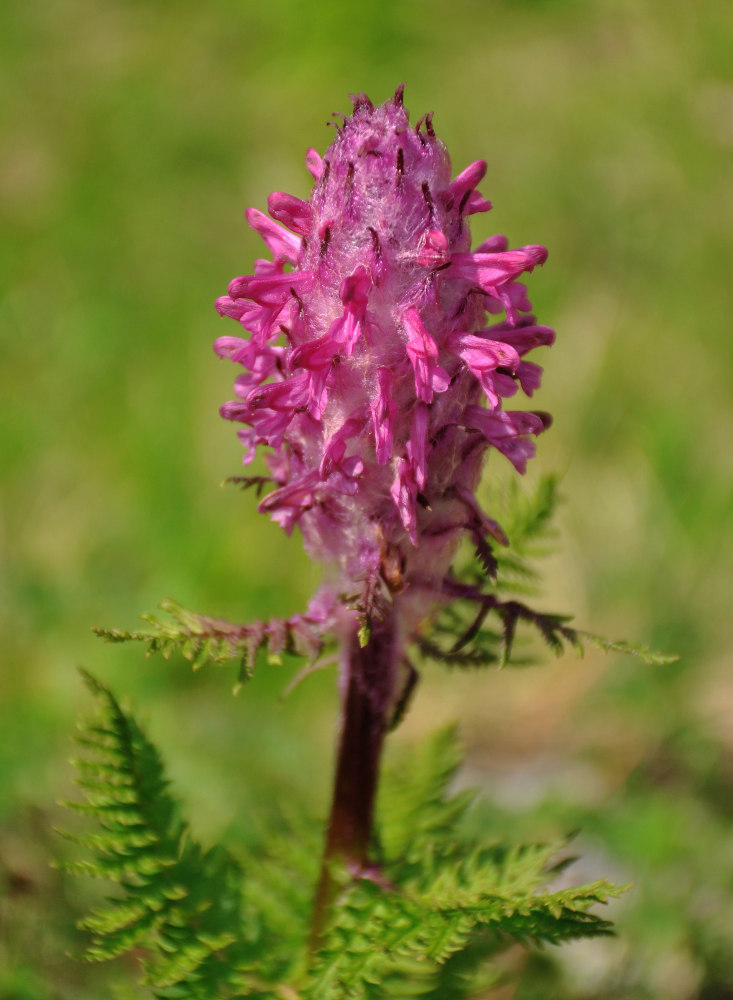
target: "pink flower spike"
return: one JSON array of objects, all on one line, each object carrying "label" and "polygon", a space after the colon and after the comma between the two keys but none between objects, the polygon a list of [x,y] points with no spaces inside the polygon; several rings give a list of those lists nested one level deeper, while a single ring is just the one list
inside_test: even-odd
[{"label": "pink flower spike", "polygon": [[450,382],[448,374],[437,362],[439,355],[437,345],[422,323],[418,310],[414,307],[410,307],[402,314],[402,323],[408,335],[406,349],[414,369],[415,379],[415,387],[418,398],[427,403],[432,403],[434,392],[445,392]]},{"label": "pink flower spike", "polygon": [[486,173],[486,161],[476,160],[452,180],[450,160],[427,115],[411,128],[400,87],[393,98],[378,106],[356,93],[353,114],[343,117],[324,156],[309,148],[305,164],[314,182],[307,201],[278,191],[268,198],[269,216],[251,207],[245,217],[269,250],[247,275],[235,279],[216,304],[217,312],[236,321],[235,336],[218,338],[214,351],[236,364],[235,398],[221,407],[222,416],[236,422],[246,463],[264,456],[277,487],[259,506],[289,533],[298,525],[310,556],[329,564],[333,598],[327,620],[347,635],[357,619],[351,597],[366,620],[383,597],[397,623],[398,645],[431,610],[450,568],[462,531],[506,541],[498,525],[480,511],[474,497],[484,455],[490,448],[501,452],[522,472],[534,450],[534,437],[550,423],[541,413],[503,412],[504,400],[520,388],[532,394],[539,386],[540,368],[524,356],[555,338],[550,328],[537,325],[521,276],[545,260],[546,250],[536,245],[512,249],[504,235],[493,235],[471,251],[471,217],[491,207],[478,188]]},{"label": "pink flower spike", "polygon": [[270,251],[277,256],[282,258],[293,264],[297,263],[302,240],[273,221],[261,212],[254,208],[248,208],[245,213],[248,224],[261,236]]}]

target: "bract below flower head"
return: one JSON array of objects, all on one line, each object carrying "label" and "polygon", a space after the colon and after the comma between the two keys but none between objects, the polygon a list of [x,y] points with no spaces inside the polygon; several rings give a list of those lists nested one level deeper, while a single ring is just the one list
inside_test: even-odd
[{"label": "bract below flower head", "polygon": [[[534,451],[533,438],[548,425],[547,415],[503,410],[503,401],[520,389],[530,396],[539,386],[541,368],[523,357],[532,347],[552,344],[554,331],[536,324],[521,276],[546,260],[546,249],[535,245],[509,250],[505,236],[494,236],[472,251],[468,216],[492,208],[476,189],[487,169],[484,160],[475,161],[452,180],[450,159],[427,114],[412,128],[399,89],[391,100],[376,108],[363,93],[353,97],[354,112],[337,126],[338,135],[323,157],[308,149],[305,163],[315,182],[308,201],[275,191],[268,199],[269,216],[251,207],[246,218],[263,239],[274,259],[255,263],[255,274],[233,279],[216,309],[241,324],[244,336],[219,338],[214,350],[243,367],[234,387],[239,398],[222,406],[222,416],[245,425],[240,432],[248,462],[265,446],[275,488],[259,505],[289,533],[298,525],[311,557],[336,566],[341,593],[372,595],[381,591],[402,605],[409,618],[420,617],[434,600],[463,533],[486,533],[487,522],[473,496],[486,450],[496,448],[522,473]],[[505,318],[487,327],[487,313],[505,313]]]}]

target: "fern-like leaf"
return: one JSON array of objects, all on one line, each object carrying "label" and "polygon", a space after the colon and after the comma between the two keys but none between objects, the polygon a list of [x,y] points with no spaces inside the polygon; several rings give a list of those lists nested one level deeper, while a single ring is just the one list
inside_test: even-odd
[{"label": "fern-like leaf", "polygon": [[241,867],[223,847],[205,850],[192,838],[170,789],[159,753],[131,714],[123,709],[108,688],[84,671],[83,678],[98,702],[98,715],[81,729],[79,742],[88,755],[76,763],[87,802],[69,804],[72,808],[96,819],[98,831],[84,836],[68,835],[88,851],[89,859],[68,864],[68,869],[117,883],[118,891],[79,924],[91,935],[85,958],[93,962],[108,960],[134,949],[144,950],[144,982],[159,997],[186,997],[198,1000],[252,996],[274,999],[278,992],[255,979],[251,971],[256,944],[256,920],[244,910]]},{"label": "fern-like leaf", "polygon": [[645,645],[639,644],[632,644],[625,641],[612,640],[584,631],[577,631],[579,640],[600,649],[605,652],[612,652],[633,656],[650,665],[665,665],[675,662],[679,659],[678,655],[664,654]]},{"label": "fern-like leaf", "polygon": [[380,794],[379,823],[384,882],[393,888],[363,881],[352,885],[334,907],[331,922],[311,969],[304,995],[308,1000],[341,1000],[360,997],[421,997],[445,1000],[463,1000],[473,995],[482,978],[481,963],[510,942],[555,944],[576,938],[611,934],[611,923],[589,910],[623,891],[604,881],[552,891],[547,886],[564,866],[554,860],[565,844],[508,847],[504,845],[469,845],[460,824],[474,793],[449,791],[460,759],[454,729],[440,730],[422,749],[410,765],[389,771]]},{"label": "fern-like leaf", "polygon": [[137,641],[146,643],[148,655],[159,653],[166,657],[177,651],[191,662],[195,671],[206,664],[222,664],[232,660],[239,660],[240,667],[235,691],[253,675],[258,652],[264,649],[269,663],[279,664],[284,653],[317,659],[324,647],[323,630],[321,623],[315,623],[305,615],[296,615],[289,619],[274,618],[266,622],[259,621],[246,625],[237,625],[221,619],[200,615],[187,609],[170,599],[166,599],[159,606],[169,617],[163,618],[150,614],[141,616],[150,627],[133,632],[97,627],[92,630],[106,641],[114,643]]}]

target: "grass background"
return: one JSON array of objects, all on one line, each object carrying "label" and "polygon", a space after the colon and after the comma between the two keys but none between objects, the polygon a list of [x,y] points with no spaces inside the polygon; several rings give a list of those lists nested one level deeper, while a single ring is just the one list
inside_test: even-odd
[{"label": "grass background", "polygon": [[681,653],[679,664],[655,669],[596,655],[501,675],[427,675],[400,741],[415,740],[441,722],[459,718],[468,753],[466,777],[485,791],[485,818],[502,836],[551,837],[581,827],[579,877],[609,874],[637,885],[614,909],[621,936],[531,958],[510,954],[504,999],[733,998],[733,682],[730,647],[733,552],[733,339],[730,335],[733,210],[733,6],[720,0],[478,0],[336,3],[128,0],[11,1],[0,8],[0,383],[2,644],[0,774],[0,999],[111,997],[132,979],[129,965],[90,970],[66,959],[87,891],[47,867],[65,848],[51,832],[71,781],[67,735],[87,701],[73,669],[82,662],[142,707],[202,837],[254,838],[255,816],[295,799],[325,808],[335,707],[333,674],[317,676],[284,703],[278,700],[292,668],[264,669],[236,701],[229,696],[230,674],[192,674],[184,662],[144,661],[139,650],[104,648],[88,632],[93,623],[129,627],[167,593],[195,609],[240,620],[302,609],[318,578],[297,543],[255,513],[253,498],[217,485],[240,468],[240,444],[216,411],[231,394],[232,369],[216,362],[209,343],[223,331],[211,305],[233,275],[247,272],[260,249],[241,214],[274,188],[307,196],[304,149],[332,142],[326,119],[360,89],[383,101],[403,79],[413,120],[429,109],[458,169],[479,156],[490,163],[484,191],[496,208],[473,224],[476,239],[506,231],[512,244],[545,243],[551,258],[529,283],[538,316],[558,329],[540,400],[557,421],[540,446],[534,470],[562,472],[561,545],[547,565],[546,607],[573,610],[583,626]]}]

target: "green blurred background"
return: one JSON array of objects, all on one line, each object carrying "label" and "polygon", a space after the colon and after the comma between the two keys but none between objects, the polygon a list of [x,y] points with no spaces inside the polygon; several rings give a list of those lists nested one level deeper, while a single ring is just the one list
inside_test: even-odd
[{"label": "green blurred background", "polygon": [[133,962],[98,969],[72,964],[64,953],[80,947],[73,925],[90,894],[48,866],[68,849],[51,830],[65,819],[55,801],[71,793],[68,734],[88,701],[74,669],[81,662],[140,706],[202,837],[254,841],[261,817],[297,802],[324,811],[335,716],[334,675],[326,671],[281,702],[293,665],[263,670],[237,700],[230,697],[231,672],[192,673],[185,662],[145,661],[140,649],[104,648],[89,632],[93,624],[129,626],[167,594],[202,612],[243,620],[301,610],[319,579],[298,544],[255,513],[255,498],[218,485],[240,469],[241,447],[216,410],[230,396],[234,369],[217,361],[209,345],[224,330],[211,305],[232,276],[248,272],[261,247],[242,219],[246,205],[263,206],[272,188],[308,195],[305,148],[330,144],[329,112],[349,109],[347,93],[364,90],[380,102],[404,79],[413,120],[431,108],[458,170],[479,156],[490,164],[483,190],[496,207],[472,226],[477,239],[505,231],[513,244],[544,242],[551,258],[529,281],[539,320],[557,327],[539,405],[556,414],[531,473],[561,472],[560,552],[547,562],[544,607],[573,611],[583,626],[681,653],[678,664],[658,668],[594,654],[521,671],[467,676],[428,672],[398,743],[416,740],[440,723],[459,718],[468,756],[465,779],[484,790],[483,823],[509,837],[554,837],[581,828],[574,879],[607,875],[636,885],[612,910],[621,936],[527,958],[511,952],[501,999],[733,998],[733,677],[730,660],[733,509],[733,342],[729,332],[733,254],[733,4],[711,0],[399,0],[361,3],[122,0],[11,1],[0,8],[0,282],[2,503],[2,723],[0,753],[0,999],[19,1000],[121,996],[133,978]]}]

